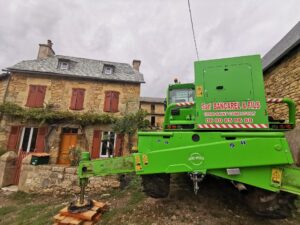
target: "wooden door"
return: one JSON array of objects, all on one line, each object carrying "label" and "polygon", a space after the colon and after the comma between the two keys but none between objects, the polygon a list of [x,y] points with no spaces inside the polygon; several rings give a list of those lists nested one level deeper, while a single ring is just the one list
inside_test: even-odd
[{"label": "wooden door", "polygon": [[16,161],[16,165],[15,174],[13,179],[13,183],[14,185],[18,185],[19,182],[21,169],[22,165],[22,161],[26,156],[30,154],[30,152],[28,152],[20,150],[18,156],[18,157]]},{"label": "wooden door", "polygon": [[70,158],[69,156],[70,148],[72,148],[72,146],[76,146],[77,142],[77,134],[69,133],[67,134],[63,134],[61,135],[61,139],[60,150],[58,158],[58,164],[70,164]]}]

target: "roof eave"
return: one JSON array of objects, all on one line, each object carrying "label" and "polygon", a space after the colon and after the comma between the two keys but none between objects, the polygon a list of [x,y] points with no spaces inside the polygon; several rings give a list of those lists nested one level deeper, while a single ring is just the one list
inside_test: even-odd
[{"label": "roof eave", "polygon": [[80,76],[76,75],[68,74],[57,73],[40,71],[24,70],[12,68],[7,68],[7,71],[12,72],[16,72],[30,74],[38,75],[40,74],[54,76],[66,77],[70,78],[81,79],[86,79],[93,80],[106,81],[120,83],[120,82],[123,83],[145,83],[145,81],[135,81],[125,80],[107,79],[100,78],[85,76]]},{"label": "roof eave", "polygon": [[263,68],[263,72],[264,72],[274,65],[275,64],[287,54],[293,49],[299,45],[300,43],[300,39],[284,51],[278,56],[270,63],[264,66]]}]

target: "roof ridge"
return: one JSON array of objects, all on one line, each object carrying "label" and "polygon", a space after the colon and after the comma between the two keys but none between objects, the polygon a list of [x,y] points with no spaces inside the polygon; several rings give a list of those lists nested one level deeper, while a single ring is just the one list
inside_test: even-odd
[{"label": "roof ridge", "polygon": [[116,62],[104,60],[96,59],[86,58],[73,56],[63,55],[55,55],[50,57],[66,57],[80,59],[89,60],[101,62],[111,63],[122,64],[131,65],[128,63],[120,62]]}]

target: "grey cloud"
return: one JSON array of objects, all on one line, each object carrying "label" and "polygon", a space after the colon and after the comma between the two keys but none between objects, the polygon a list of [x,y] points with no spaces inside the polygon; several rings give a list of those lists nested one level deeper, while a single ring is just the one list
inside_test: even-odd
[{"label": "grey cloud", "polygon": [[[50,0],[44,1],[32,0],[28,1],[18,0],[5,1],[0,0],[0,67],[5,68],[25,59],[31,59],[36,57],[39,43],[43,43],[50,38],[54,43],[54,49],[57,54],[131,63],[132,59],[142,59],[141,70],[144,74],[147,83],[142,86],[142,96],[150,96],[163,97],[168,84],[173,82],[173,78],[177,77],[183,82],[193,82],[193,63],[196,59],[187,5],[187,0],[154,0],[150,1],[134,0],[91,0],[87,1],[79,0]],[[262,0],[243,1],[237,0],[217,0],[203,1],[191,0],[197,42],[201,59],[216,58],[250,54],[265,54],[299,20],[300,2],[296,0]]]}]

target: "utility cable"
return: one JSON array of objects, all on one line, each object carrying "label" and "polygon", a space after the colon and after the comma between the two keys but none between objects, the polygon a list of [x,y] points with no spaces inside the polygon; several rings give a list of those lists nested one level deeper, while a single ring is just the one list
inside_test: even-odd
[{"label": "utility cable", "polygon": [[190,4],[190,0],[188,0],[188,5],[190,18],[192,30],[194,42],[196,53],[197,59],[199,62],[199,57],[197,45],[195,34],[193,22],[191,8]]}]

